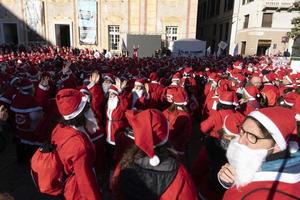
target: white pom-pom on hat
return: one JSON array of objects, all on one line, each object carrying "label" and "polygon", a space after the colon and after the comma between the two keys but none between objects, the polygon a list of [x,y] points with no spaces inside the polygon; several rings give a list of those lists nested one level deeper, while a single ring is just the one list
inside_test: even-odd
[{"label": "white pom-pom on hat", "polygon": [[160,164],[160,160],[158,156],[156,155],[153,156],[153,157],[149,159],[149,162],[151,166],[155,166],[154,167],[159,165]]}]

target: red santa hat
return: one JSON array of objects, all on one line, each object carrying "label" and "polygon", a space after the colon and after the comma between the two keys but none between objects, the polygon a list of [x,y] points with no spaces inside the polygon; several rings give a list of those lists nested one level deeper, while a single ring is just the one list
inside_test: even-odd
[{"label": "red santa hat", "polygon": [[134,86],[135,85],[140,86],[144,86],[145,82],[145,80],[143,79],[139,79],[135,80]]},{"label": "red santa hat", "polygon": [[38,71],[35,67],[30,67],[28,70],[27,74],[30,79],[33,80],[38,79],[38,74],[39,76]]},{"label": "red santa hat", "polygon": [[286,105],[293,107],[295,103],[296,99],[298,96],[296,92],[289,92],[283,96],[283,100]]},{"label": "red santa hat", "polygon": [[274,81],[276,77],[274,73],[271,72],[267,74],[262,77],[267,81],[270,82]]},{"label": "red santa hat", "polygon": [[288,82],[292,84],[296,83],[296,81],[297,75],[295,74],[289,74],[285,76],[286,80],[290,81]]},{"label": "red santa hat", "polygon": [[223,130],[224,130],[226,134],[235,136],[235,135],[239,134],[239,130],[238,128],[243,122],[245,118],[245,116],[238,112],[234,113],[233,113],[226,116],[223,123]]},{"label": "red santa hat", "polygon": [[188,96],[185,90],[183,89],[185,88],[178,87],[175,93],[175,90],[174,93],[173,100],[174,104],[179,105],[187,105],[188,101]]},{"label": "red santa hat", "polygon": [[150,81],[157,81],[158,79],[158,74],[155,72],[153,72],[149,75]]},{"label": "red santa hat", "polygon": [[244,89],[244,92],[248,98],[254,98],[258,97],[259,93],[258,89],[256,89],[258,88],[252,85],[248,85],[250,86],[246,86]]},{"label": "red santa hat", "polygon": [[172,81],[179,81],[181,78],[181,74],[179,72],[175,73],[172,77]]},{"label": "red santa hat", "polygon": [[22,78],[19,84],[19,89],[20,87],[21,91],[26,91],[24,90],[32,89],[34,86],[31,80],[24,78],[23,80]]},{"label": "red santa hat", "polygon": [[260,122],[268,131],[271,135],[275,141],[276,143],[282,151],[286,149],[289,138],[295,129],[296,121],[295,123],[295,118],[296,112],[293,110],[282,107],[276,106],[278,107],[270,107],[251,112],[248,116],[250,116],[254,118]]},{"label": "red santa hat", "polygon": [[245,76],[244,76],[241,74],[237,74],[235,77],[238,82],[240,83],[244,83],[246,79]]},{"label": "red santa hat", "polygon": [[193,71],[192,67],[186,67],[187,68],[184,68],[183,73],[184,77],[186,75],[190,75],[194,72]]},{"label": "red santa hat", "polygon": [[119,94],[119,90],[116,85],[111,85],[108,91],[109,92],[111,92],[117,95]]},{"label": "red santa hat", "polygon": [[136,145],[149,157],[149,161],[150,165],[154,166],[158,166],[160,162],[159,157],[155,153],[155,148],[164,145],[168,140],[169,135],[168,124],[167,120],[163,114],[159,110],[153,109],[149,109],[141,112],[137,112],[132,110],[128,110],[125,114],[131,127],[132,127],[134,135],[134,140]]},{"label": "red santa hat", "polygon": [[[35,98],[31,95],[19,93],[20,94],[17,94],[13,100],[10,108],[13,112],[18,113],[28,113],[32,112],[41,111],[42,109],[43,108],[39,106],[34,99]],[[16,119],[16,121],[19,120],[21,119]]]},{"label": "red santa hat", "polygon": [[242,64],[242,62],[238,60],[239,61],[234,62],[233,65],[234,68],[242,69],[243,62]]},{"label": "red santa hat", "polygon": [[235,92],[231,91],[222,91],[220,95],[219,96],[219,102],[226,105],[238,105],[238,100],[236,96]]},{"label": "red santa hat", "polygon": [[16,89],[13,87],[9,87],[5,89],[3,93],[0,97],[0,102],[2,102],[6,104],[10,105],[16,94]]},{"label": "red santa hat", "polygon": [[89,96],[85,95],[79,91],[74,89],[63,89],[59,91],[56,96],[56,103],[59,111],[65,120],[69,120],[74,118],[80,114],[83,110],[85,106],[88,101],[88,97]]},{"label": "red santa hat", "polygon": [[114,76],[112,74],[109,73],[105,75],[104,76],[103,78],[106,80],[110,80],[108,81],[114,82]]}]

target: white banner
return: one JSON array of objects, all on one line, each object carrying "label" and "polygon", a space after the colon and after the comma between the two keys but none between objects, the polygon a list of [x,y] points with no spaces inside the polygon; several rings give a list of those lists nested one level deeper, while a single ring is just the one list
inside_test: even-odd
[{"label": "white banner", "polygon": [[28,39],[31,41],[37,40],[39,39],[35,37],[41,37],[44,35],[43,31],[44,19],[43,4],[41,0],[27,0],[25,6],[26,24],[28,25],[29,31]]},{"label": "white banner", "polygon": [[97,30],[96,32],[97,24],[97,7],[96,0],[78,0],[77,3],[78,7],[77,11],[78,15],[79,29],[80,43],[83,44],[87,44],[91,45],[96,44],[96,40]]}]

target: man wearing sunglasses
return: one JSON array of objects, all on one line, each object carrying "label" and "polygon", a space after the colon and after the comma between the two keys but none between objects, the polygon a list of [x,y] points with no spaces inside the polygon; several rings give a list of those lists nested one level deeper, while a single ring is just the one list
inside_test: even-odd
[{"label": "man wearing sunglasses", "polygon": [[219,181],[223,187],[228,188],[224,195],[223,199],[300,199],[300,152],[298,149],[298,138],[293,138],[293,133],[296,125],[295,116],[296,114],[294,110],[278,107],[272,107],[251,112],[247,117],[244,122],[239,128],[240,135],[233,139],[230,143],[226,154],[228,161],[220,170],[218,174]]}]

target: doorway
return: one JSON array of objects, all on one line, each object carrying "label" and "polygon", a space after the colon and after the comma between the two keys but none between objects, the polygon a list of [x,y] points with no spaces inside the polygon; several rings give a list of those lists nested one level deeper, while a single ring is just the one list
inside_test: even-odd
[{"label": "doorway", "polygon": [[55,29],[56,45],[60,46],[69,47],[71,46],[71,44],[70,25],[66,24],[55,24]]},{"label": "doorway", "polygon": [[269,40],[258,40],[257,53],[255,53],[259,56],[265,55],[267,50],[271,47],[271,42],[273,41]]},{"label": "doorway", "polygon": [[19,41],[18,37],[18,33],[17,24],[15,23],[3,23],[4,42],[8,44],[11,44],[18,45]]}]

